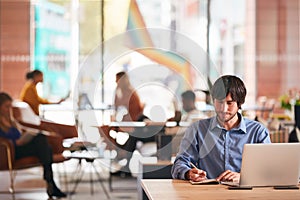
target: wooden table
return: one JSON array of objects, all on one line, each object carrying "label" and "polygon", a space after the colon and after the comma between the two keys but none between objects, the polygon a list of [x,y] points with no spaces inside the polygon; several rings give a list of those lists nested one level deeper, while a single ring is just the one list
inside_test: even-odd
[{"label": "wooden table", "polygon": [[178,199],[183,200],[192,200],[196,199],[215,200],[235,200],[248,199],[254,200],[258,199],[269,200],[300,200],[300,190],[276,190],[271,187],[258,187],[251,190],[227,190],[228,186],[222,185],[191,185],[189,182],[181,180],[163,179],[142,179],[141,182],[142,187],[145,192],[150,200],[166,200],[170,199],[174,200]]}]

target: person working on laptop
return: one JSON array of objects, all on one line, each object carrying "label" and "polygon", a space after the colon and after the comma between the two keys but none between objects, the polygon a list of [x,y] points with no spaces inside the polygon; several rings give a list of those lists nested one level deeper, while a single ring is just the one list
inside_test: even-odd
[{"label": "person working on laptop", "polygon": [[21,92],[20,95],[20,100],[25,102],[29,104],[29,105],[32,109],[36,115],[39,115],[39,108],[40,104],[58,104],[65,100],[64,98],[60,100],[57,102],[51,102],[46,99],[40,97],[38,94],[36,86],[39,83],[44,81],[43,74],[43,72],[39,70],[34,70],[27,73],[26,76],[27,81],[23,87]]},{"label": "person working on laptop", "polygon": [[176,179],[182,179],[196,181],[201,181],[207,179],[216,179],[219,181],[231,181],[238,182],[240,178],[240,173],[242,158],[242,152],[245,143],[271,143],[268,131],[265,127],[258,122],[250,120],[245,118],[238,112],[245,100],[246,94],[246,87],[241,79],[232,75],[225,75],[216,80],[211,90],[212,99],[215,108],[216,116],[198,121],[194,123],[187,129],[181,142],[179,151],[174,162],[172,169],[172,177]]}]

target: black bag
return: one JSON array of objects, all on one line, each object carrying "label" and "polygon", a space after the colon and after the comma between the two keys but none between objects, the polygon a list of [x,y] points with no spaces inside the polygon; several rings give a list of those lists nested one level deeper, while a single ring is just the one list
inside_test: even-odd
[{"label": "black bag", "polygon": [[291,143],[299,142],[299,140],[297,136],[296,129],[296,127],[290,132],[288,142]]}]

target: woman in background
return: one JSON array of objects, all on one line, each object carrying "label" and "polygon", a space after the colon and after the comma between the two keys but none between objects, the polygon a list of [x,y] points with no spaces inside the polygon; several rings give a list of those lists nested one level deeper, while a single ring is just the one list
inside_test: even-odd
[{"label": "woman in background", "polygon": [[44,179],[47,183],[47,193],[49,197],[66,197],[66,194],[61,191],[56,185],[53,178],[52,163],[53,162],[52,157],[52,151],[47,141],[46,136],[42,134],[38,134],[29,139],[25,140],[18,128],[17,125],[12,116],[12,98],[6,93],[0,91],[0,136],[8,139],[12,141],[15,147],[15,159],[19,159],[24,157],[33,156],[37,157],[43,166],[44,172]]},{"label": "woman in background", "polygon": [[[42,104],[52,104],[48,100],[40,97],[39,96],[37,92],[36,86],[39,82],[43,82],[43,74],[41,71],[37,70],[32,70],[34,71],[31,71],[26,74],[26,79],[28,80],[25,84],[21,92],[20,96],[20,100],[25,102],[29,104],[29,105],[32,109],[36,115],[39,115],[39,105]],[[55,103],[60,103],[65,100],[63,99],[62,99],[58,102]]]}]

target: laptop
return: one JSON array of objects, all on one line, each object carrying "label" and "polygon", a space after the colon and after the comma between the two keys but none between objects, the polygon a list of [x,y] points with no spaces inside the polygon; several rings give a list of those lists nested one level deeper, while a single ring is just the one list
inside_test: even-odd
[{"label": "laptop", "polygon": [[245,144],[242,157],[242,163],[240,175],[240,181],[238,185],[232,185],[230,186],[247,187],[251,187],[272,186],[276,187],[293,186],[297,186],[299,182],[300,160],[300,143],[274,143],[270,144]]},{"label": "laptop", "polygon": [[83,93],[79,96],[79,100],[78,105],[79,103],[79,109],[82,110],[90,110],[94,109],[92,104],[89,98],[87,93]]}]

